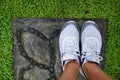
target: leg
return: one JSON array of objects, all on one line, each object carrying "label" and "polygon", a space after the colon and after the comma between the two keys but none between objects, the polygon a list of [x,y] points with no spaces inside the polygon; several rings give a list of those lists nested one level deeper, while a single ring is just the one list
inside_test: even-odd
[{"label": "leg", "polygon": [[61,55],[61,59],[63,70],[63,72],[60,78],[58,79],[61,80],[77,80],[77,76],[79,71],[80,66],[79,65],[80,52],[78,51],[80,51],[79,48],[79,33],[77,29],[77,25],[74,21],[70,21],[66,23],[63,27],[63,29],[60,34],[59,41],[59,46]]},{"label": "leg", "polygon": [[65,69],[59,79],[60,80],[77,80],[78,75],[79,71],[79,67],[80,67],[78,62],[74,60],[71,61],[66,64]]},{"label": "leg", "polygon": [[84,72],[85,72],[88,77],[89,80],[113,80],[101,70],[96,63],[90,62],[86,62],[83,67]]},{"label": "leg", "polygon": [[81,55],[82,53],[81,60],[81,67],[80,71],[84,78],[91,80],[111,80],[110,77],[105,74],[98,66],[103,59],[102,55],[101,57],[100,54],[100,53],[102,45],[102,38],[100,32],[100,30],[98,26],[95,22],[91,21],[88,21],[84,23],[81,31],[81,41],[82,47],[82,51]]}]

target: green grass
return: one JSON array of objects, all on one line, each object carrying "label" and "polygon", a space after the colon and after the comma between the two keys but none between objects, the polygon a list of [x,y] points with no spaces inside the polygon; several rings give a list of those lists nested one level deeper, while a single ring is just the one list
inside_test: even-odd
[{"label": "green grass", "polygon": [[0,80],[14,80],[13,61],[12,44],[13,46],[12,33],[12,20],[15,18],[21,17],[34,18],[38,17],[53,18],[100,18],[107,19],[109,20],[109,24],[108,37],[106,53],[107,53],[106,58],[106,63],[105,72],[110,75],[113,79],[114,80],[120,80],[120,1],[118,0],[0,0]]}]

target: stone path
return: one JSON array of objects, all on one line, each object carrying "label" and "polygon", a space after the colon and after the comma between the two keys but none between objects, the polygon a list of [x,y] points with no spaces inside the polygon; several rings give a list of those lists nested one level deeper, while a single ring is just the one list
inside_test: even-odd
[{"label": "stone path", "polygon": [[[20,19],[15,19],[13,23],[14,43],[14,47],[13,51],[14,55],[14,64],[15,76],[15,80],[57,80],[57,79],[60,75],[62,71],[60,59],[60,55],[59,51],[58,40],[59,34],[64,23],[70,20],[73,20],[77,22],[80,26],[81,29],[82,23],[89,19],[53,19],[39,18],[35,19],[27,18],[22,18]],[[101,68],[104,69],[105,61],[105,48],[107,33],[107,20],[99,19],[91,19],[93,20],[100,26],[102,35],[103,43],[101,54],[104,58],[100,65]],[[80,74],[79,76],[79,80],[84,80]]]}]

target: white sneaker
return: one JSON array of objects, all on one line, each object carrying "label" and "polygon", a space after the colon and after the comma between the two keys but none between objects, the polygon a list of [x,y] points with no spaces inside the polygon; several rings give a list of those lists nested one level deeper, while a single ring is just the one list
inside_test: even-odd
[{"label": "white sneaker", "polygon": [[95,22],[91,21],[88,21],[84,23],[81,30],[81,46],[82,44],[81,48],[82,46],[82,51],[81,56],[82,54],[81,59],[81,67],[80,72],[86,80],[87,78],[87,77],[82,68],[83,68],[83,66],[86,62],[91,61],[89,62],[94,62],[98,64],[100,64],[100,60],[101,62],[103,58],[100,56],[99,57],[100,53],[102,44],[102,40],[99,27],[98,26]]},{"label": "white sneaker", "polygon": [[79,48],[79,31],[78,31],[76,22],[72,21],[70,21],[65,24],[64,25],[62,30],[60,34],[59,41],[59,45],[61,56],[61,60],[63,69],[63,71],[65,66],[69,61],[73,60],[77,60],[79,62],[78,56],[80,59],[80,55],[79,51],[80,53]]}]

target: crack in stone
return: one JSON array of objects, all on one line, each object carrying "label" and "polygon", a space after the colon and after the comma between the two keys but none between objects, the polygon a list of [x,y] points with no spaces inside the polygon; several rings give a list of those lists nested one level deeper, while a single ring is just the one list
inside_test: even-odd
[{"label": "crack in stone", "polygon": [[[17,39],[19,44],[18,45],[21,53],[19,54],[26,59],[28,62],[29,60],[30,65],[26,67],[20,69],[19,76],[19,80],[24,80],[24,77],[23,76],[26,71],[34,68],[34,66],[36,66],[40,68],[40,69],[44,69],[49,71],[49,75],[51,80],[56,80],[57,78],[56,79],[54,64],[55,66],[55,58],[56,60],[55,55],[54,40],[54,38],[56,35],[53,36],[49,38],[49,39],[40,32],[37,30],[33,28],[29,28],[26,30],[21,29],[17,31]],[[47,41],[51,44],[49,44],[50,48],[50,61],[49,65],[44,65],[46,64],[39,63],[32,58],[33,57],[28,56],[28,54],[25,50],[23,44],[22,46],[21,36],[23,32],[26,32],[31,33],[46,41]],[[56,33],[58,34],[60,30],[55,30],[57,31],[53,32],[53,34],[57,34]]]}]

